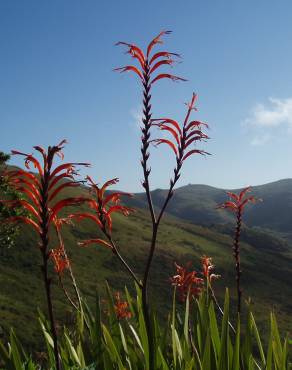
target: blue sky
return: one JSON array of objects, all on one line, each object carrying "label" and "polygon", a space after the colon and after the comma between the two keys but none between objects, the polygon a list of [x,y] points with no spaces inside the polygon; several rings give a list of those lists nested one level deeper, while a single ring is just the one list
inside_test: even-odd
[{"label": "blue sky", "polygon": [[[89,172],[99,183],[116,176],[120,178],[119,188],[131,191],[141,191],[140,144],[139,119],[141,107],[141,87],[134,75],[113,73],[112,69],[129,63],[129,56],[125,55],[123,48],[113,46],[119,40],[134,43],[144,48],[151,39],[163,29],[171,29],[173,33],[165,38],[164,50],[181,53],[184,59],[170,72],[188,79],[188,83],[175,83],[162,81],[153,88],[153,116],[168,116],[181,121],[185,114],[184,102],[189,101],[194,90],[198,95],[197,111],[192,118],[206,121],[210,126],[210,141],[200,146],[211,154],[211,158],[193,157],[186,161],[179,185],[202,183],[225,188],[233,188],[264,183],[292,176],[292,21],[292,1],[247,0],[237,1],[185,0],[181,2],[170,0],[150,1],[52,0],[48,1],[30,0],[0,0],[0,115],[1,135],[0,150],[8,152],[12,149],[30,152],[33,145],[53,145],[65,137],[70,142],[64,151],[67,161],[88,161],[93,164]],[[174,159],[170,150],[151,148],[152,188],[167,188]],[[21,164],[14,157],[12,163]]]}]

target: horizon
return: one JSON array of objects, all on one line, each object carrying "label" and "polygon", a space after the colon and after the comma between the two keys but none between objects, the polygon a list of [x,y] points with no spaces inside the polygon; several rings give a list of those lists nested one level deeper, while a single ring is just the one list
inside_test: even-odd
[{"label": "horizon", "polygon": [[[182,184],[178,183],[178,186],[175,186],[174,190],[190,186],[201,186],[210,187],[218,190],[227,191],[239,191],[249,186],[253,189],[257,187],[259,187],[285,181],[292,181],[292,177],[286,177],[288,178],[284,178],[273,180],[268,182],[255,184],[249,184],[245,186],[235,187],[228,186],[226,187],[222,187],[214,185],[210,185],[205,183],[192,183]],[[119,181],[117,185],[112,185],[110,189],[107,190],[112,191],[116,191],[129,192],[133,194],[143,194],[144,192],[142,188],[141,191],[131,191],[128,189],[119,187]],[[166,185],[163,189],[162,187],[151,188],[151,192],[159,190],[163,190],[164,191],[168,190],[167,186]],[[7,164],[9,166],[16,166],[14,164],[10,163],[10,159]],[[80,186],[89,187],[89,185],[85,184],[83,184]],[[77,177],[76,180],[81,180],[81,179]],[[86,173],[83,177],[84,180],[86,175]],[[30,170],[30,172],[34,173],[35,172]],[[15,167],[19,167],[22,168],[24,167],[18,166]],[[83,172],[85,171],[81,171],[79,172]],[[79,176],[82,177],[82,175]],[[97,183],[100,184],[102,183]]]},{"label": "horizon", "polygon": [[[169,29],[174,32],[164,38],[164,49],[182,54],[182,63],[175,65],[172,73],[185,78],[189,81],[176,84],[169,81],[162,82],[153,89],[153,103],[154,117],[167,116],[182,121],[185,115],[184,102],[189,101],[193,91],[198,93],[198,110],[192,118],[209,122],[211,139],[199,146],[213,155],[207,158],[195,156],[186,161],[178,187],[194,184],[201,184],[224,189],[239,189],[249,185],[256,186],[291,177],[292,137],[292,54],[290,43],[292,32],[291,18],[292,3],[286,0],[279,4],[271,1],[235,3],[230,0],[215,4],[210,1],[195,3],[187,0],[183,7],[172,0],[157,8],[152,0],[147,5],[155,11],[141,13],[140,4],[133,1],[115,4],[63,0],[62,4],[56,0],[47,4],[32,0],[24,2],[17,0],[0,2],[0,37],[3,53],[0,68],[0,115],[2,144],[0,150],[9,153],[12,148],[29,153],[34,145],[53,145],[66,137],[69,142],[64,151],[66,161],[93,162],[89,174],[98,182],[102,183],[111,178],[120,177],[118,188],[141,193],[140,142],[139,122],[141,115],[141,88],[132,75],[122,75],[112,72],[113,68],[122,66],[131,61],[122,48],[113,45],[118,41],[132,42],[144,48],[151,39],[163,29]],[[167,188],[174,163],[174,157],[167,148],[151,148],[152,176],[151,189]],[[22,165],[21,160],[12,158],[10,164]]]}]

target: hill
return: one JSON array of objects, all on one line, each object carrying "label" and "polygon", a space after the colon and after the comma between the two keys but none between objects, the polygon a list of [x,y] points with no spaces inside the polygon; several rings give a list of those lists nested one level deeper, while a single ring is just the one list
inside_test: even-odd
[{"label": "hill", "polygon": [[[246,207],[244,218],[245,223],[251,227],[258,227],[271,230],[286,237],[292,238],[292,179],[284,179],[278,181],[258,186],[252,187],[252,194],[263,201],[254,205]],[[223,224],[232,222],[233,218],[228,211],[220,210],[215,208],[227,199],[226,191],[238,192],[243,189],[234,189],[228,190],[224,189],[220,189],[205,185],[187,185],[176,189],[174,197],[167,210],[169,214],[192,222],[196,224],[208,226],[215,224]],[[159,207],[162,203],[168,191],[159,189],[152,192],[153,199],[155,206]],[[132,204],[141,207],[146,207],[144,194],[139,193],[131,200]]]},{"label": "hill", "polygon": [[[204,200],[203,193],[213,191],[203,186],[187,187],[179,188],[170,209],[171,214],[164,218],[159,236],[157,249],[151,272],[151,287],[157,308],[162,316],[171,304],[172,290],[168,279],[174,274],[174,261],[182,264],[192,260],[194,268],[199,269],[200,259],[203,254],[213,257],[217,272],[222,278],[215,283],[215,289],[221,303],[225,287],[229,285],[233,298],[235,294],[234,264],[231,250],[232,242],[232,228],[228,225],[204,226],[195,224],[174,216],[174,210],[183,208],[178,200],[183,199],[185,208],[194,188],[201,189],[197,196],[196,205],[200,201],[211,209],[211,204],[216,202],[209,197]],[[278,313],[280,326],[284,329],[292,331],[292,293],[291,289],[292,263],[292,249],[290,243],[269,233],[246,227],[243,233],[242,254],[243,288],[245,298],[251,297],[256,314],[261,324],[262,330],[266,330],[268,310],[272,308]],[[41,351],[42,346],[39,335],[37,316],[37,306],[45,311],[45,300],[40,270],[40,258],[35,237],[30,227],[23,226],[15,248],[1,251],[0,266],[0,324],[5,332],[12,325],[23,341],[35,351]],[[99,232],[93,223],[87,221],[64,227],[64,238],[76,277],[82,293],[90,305],[94,305],[96,288],[102,289],[106,278],[115,289],[123,289],[124,285],[132,286],[131,281],[111,251],[102,246],[83,248],[77,246],[77,241],[98,236]],[[113,234],[123,254],[130,262],[139,277],[141,276],[150,241],[150,223],[147,211],[142,207],[129,217],[118,215],[114,218]],[[53,285],[53,292],[60,325],[71,322],[72,318],[71,307],[67,304],[56,278]],[[72,189],[67,190],[67,196],[80,195],[88,190],[84,188],[80,190]],[[160,189],[154,193],[155,203],[159,204]],[[144,203],[139,194],[135,200],[140,206]],[[56,240],[53,234],[51,238],[52,246],[56,246]],[[219,192],[224,196],[224,191],[214,189]],[[225,216],[221,215],[223,223]]]}]

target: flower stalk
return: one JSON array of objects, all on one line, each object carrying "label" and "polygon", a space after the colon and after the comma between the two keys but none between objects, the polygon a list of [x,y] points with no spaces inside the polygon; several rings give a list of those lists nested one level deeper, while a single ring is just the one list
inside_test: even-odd
[{"label": "flower stalk", "polygon": [[[75,169],[78,165],[88,166],[88,163],[65,163],[53,168],[54,159],[56,155],[63,159],[64,157],[62,152],[63,146],[67,141],[63,140],[56,146],[49,146],[46,150],[38,145],[33,148],[40,153],[43,161],[39,161],[35,156],[17,151],[11,151],[15,155],[20,155],[24,157],[27,170],[14,170],[6,172],[10,183],[24,198],[16,201],[0,201],[5,203],[10,207],[20,206],[26,210],[27,216],[16,216],[8,218],[5,222],[22,222],[31,225],[37,233],[40,239],[39,248],[42,258],[42,264],[41,268],[43,277],[52,337],[54,345],[54,353],[56,370],[60,370],[60,363],[58,345],[58,339],[54,315],[51,290],[51,280],[48,270],[49,261],[54,251],[49,249],[49,231],[51,224],[55,223],[59,213],[64,207],[81,204],[89,200],[83,197],[67,198],[56,201],[56,196],[60,194],[64,188],[79,186],[78,182],[73,179],[77,173]],[[37,174],[29,172],[31,163],[37,171]]]},{"label": "flower stalk", "polygon": [[262,199],[255,198],[254,196],[246,196],[247,193],[251,191],[251,186],[245,188],[238,194],[227,192],[227,194],[231,199],[222,204],[216,208],[227,209],[231,211],[235,214],[236,218],[236,222],[234,235],[233,246],[233,254],[235,261],[236,282],[237,298],[237,311],[239,315],[241,311],[242,290],[241,287],[241,278],[242,270],[241,272],[240,251],[240,237],[242,225],[242,217],[244,210],[245,206],[249,203],[254,203]]},{"label": "flower stalk", "polygon": [[[176,61],[172,57],[180,58],[179,54],[163,51],[151,54],[153,47],[157,44],[162,44],[162,36],[172,33],[169,31],[162,31],[149,43],[145,55],[140,48],[135,45],[123,42],[118,42],[117,45],[125,45],[128,49],[128,53],[139,62],[139,69],[135,66],[131,65],[115,69],[117,71],[123,72],[130,71],[135,73],[139,78],[142,83],[143,95],[143,114],[141,132],[142,130],[142,145],[141,149],[142,157],[141,162],[143,173],[143,178],[142,185],[145,190],[152,223],[152,235],[150,247],[145,267],[142,284],[140,287],[142,290],[142,305],[148,341],[149,357],[148,361],[150,370],[154,370],[156,357],[153,338],[153,329],[151,324],[148,294],[148,285],[151,266],[155,251],[159,226],[166,208],[173,195],[173,189],[180,176],[180,171],[182,167],[183,161],[193,154],[209,154],[201,150],[195,149],[186,151],[190,144],[191,144],[209,137],[201,132],[201,127],[207,125],[198,121],[189,122],[189,118],[192,110],[195,110],[194,104],[197,96],[193,94],[192,100],[188,107],[187,115],[181,128],[177,122],[168,118],[156,119],[152,119],[151,102],[151,90],[154,83],[161,79],[169,79],[173,81],[186,81],[185,79],[166,73],[161,73],[153,77],[153,73],[162,66],[171,65]],[[175,152],[176,158],[176,166],[174,170],[174,176],[170,181],[170,185],[167,196],[157,217],[152,201],[149,177],[151,170],[148,166],[148,161],[150,156],[149,147],[152,142],[157,146],[161,144],[167,144]],[[171,140],[163,139],[157,139],[151,140],[151,127],[157,127],[161,130],[165,130],[170,133],[175,140],[175,144]]]}]

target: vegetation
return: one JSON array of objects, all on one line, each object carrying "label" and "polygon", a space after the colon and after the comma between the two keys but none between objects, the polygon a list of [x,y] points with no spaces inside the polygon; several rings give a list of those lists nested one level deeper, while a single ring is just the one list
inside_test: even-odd
[{"label": "vegetation", "polygon": [[[0,255],[5,254],[6,250],[14,245],[16,235],[17,235],[18,229],[17,227],[13,227],[8,223],[2,222],[9,217],[19,215],[21,214],[21,210],[17,208],[10,209],[12,208],[7,207],[5,203],[0,203]],[[15,200],[19,199],[19,195],[9,184],[5,175],[6,168],[6,164],[10,158],[10,156],[0,151],[0,192],[3,198]]]},{"label": "vegetation", "polygon": [[[121,225],[129,223],[124,218],[132,213],[133,209],[120,201],[131,194],[120,192],[105,192],[109,186],[117,183],[118,179],[113,179],[100,186],[87,176],[85,180],[91,187],[81,187],[81,182],[75,180],[77,166],[88,163],[63,163],[55,167],[54,162],[57,155],[63,160],[62,151],[65,139],[59,144],[45,149],[39,146],[33,148],[42,155],[39,161],[35,155],[16,151],[11,153],[23,156],[27,170],[13,169],[7,172],[8,184],[23,195],[21,199],[2,199],[1,203],[11,209],[21,206],[27,213],[7,217],[6,222],[21,222],[30,226],[37,236],[41,271],[47,306],[48,322],[43,313],[39,311],[39,321],[46,347],[39,352],[37,357],[27,353],[12,329],[7,344],[3,340],[0,344],[1,360],[5,369],[133,369],[160,370],[167,369],[221,369],[291,369],[291,350],[288,336],[281,338],[274,313],[270,313],[270,326],[267,345],[262,339],[248,303],[244,322],[241,301],[239,246],[243,208],[253,197],[244,198],[247,188],[239,194],[229,193],[234,201],[226,201],[222,207],[236,211],[237,223],[233,246],[236,262],[237,310],[230,315],[230,301],[228,288],[225,294],[224,307],[222,308],[212,285],[221,276],[214,273],[212,258],[206,255],[208,249],[216,254],[216,241],[210,237],[209,246],[202,244],[201,262],[199,268],[193,269],[190,262],[185,265],[180,260],[175,263],[175,275],[165,277],[174,288],[173,300],[169,311],[167,306],[161,313],[164,326],[156,311],[152,288],[156,279],[150,280],[150,271],[155,269],[161,284],[161,268],[163,248],[158,255],[157,246],[166,241],[161,223],[168,205],[174,194],[174,189],[180,177],[184,162],[193,155],[210,155],[195,145],[209,139],[204,131],[209,126],[205,123],[190,118],[198,95],[193,94],[182,124],[170,118],[152,118],[151,96],[153,85],[163,78],[181,82],[185,79],[166,73],[156,74],[159,68],[173,64],[179,54],[162,51],[153,54],[153,49],[171,31],[163,31],[149,43],[145,53],[135,45],[124,42],[119,42],[138,63],[139,67],[129,65],[115,69],[122,72],[131,71],[137,75],[142,85],[143,101],[142,136],[141,141],[143,184],[150,221],[146,220],[147,228],[140,233],[136,229],[131,236],[137,242],[138,236],[142,234],[143,247],[129,258],[125,257],[121,239],[115,238],[115,222],[120,220]],[[118,290],[114,294],[106,284],[106,304],[97,295],[95,314],[91,313],[91,305],[85,301],[77,284],[63,233],[69,225],[74,227],[70,235],[78,240],[79,248],[84,248],[92,244],[98,245],[102,253],[112,252],[110,263],[112,278],[119,279],[121,267],[136,286],[133,294],[126,289],[124,295]],[[168,189],[159,206],[154,205],[150,184],[151,169],[148,164],[151,144],[158,146],[165,143],[175,155],[174,171]],[[54,284],[58,284],[72,311],[71,322],[65,326],[58,324],[59,318],[54,313],[60,309],[53,301]],[[171,232],[177,237],[185,235],[183,230],[192,233],[189,251],[190,256],[193,251],[193,231],[188,231],[188,225]],[[74,224],[87,223],[93,235],[88,238]],[[197,239],[202,242],[206,237],[203,229],[196,229]],[[143,227],[145,211],[137,216],[139,228]],[[102,277],[98,269],[102,256],[95,266],[99,282]],[[182,248],[176,244],[176,255],[180,257]],[[29,264],[35,268],[36,252]],[[156,128],[159,137],[152,139],[152,133]],[[30,164],[37,170],[37,174],[30,172]],[[91,284],[89,290],[92,296],[96,296]],[[31,305],[31,294],[26,297]],[[169,139],[161,134],[171,135]],[[72,195],[78,189],[79,195]],[[169,251],[166,244],[164,250]]]}]

